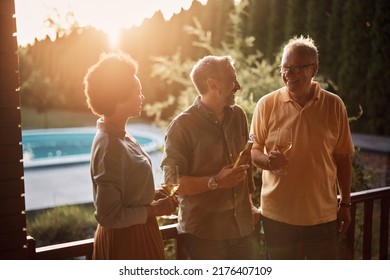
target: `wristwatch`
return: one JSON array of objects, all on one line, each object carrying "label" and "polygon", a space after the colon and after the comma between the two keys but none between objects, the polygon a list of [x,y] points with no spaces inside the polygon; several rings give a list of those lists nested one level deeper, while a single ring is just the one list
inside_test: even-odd
[{"label": "wristwatch", "polygon": [[211,190],[216,190],[218,186],[218,184],[215,178],[214,177],[210,177],[209,181],[208,182],[208,188]]}]

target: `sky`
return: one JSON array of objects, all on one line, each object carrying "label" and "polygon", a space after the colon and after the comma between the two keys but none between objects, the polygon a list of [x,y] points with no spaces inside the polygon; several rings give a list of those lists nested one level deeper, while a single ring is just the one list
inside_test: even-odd
[{"label": "sky", "polygon": [[[69,12],[72,12],[76,21],[82,26],[91,26],[106,32],[111,43],[114,44],[118,40],[121,28],[129,28],[134,25],[139,26],[145,18],[151,18],[156,11],[161,10],[165,19],[169,19],[174,14],[180,12],[181,8],[185,9],[189,9],[193,0],[15,0],[17,31],[18,44],[22,46],[33,43],[35,39],[43,39],[48,35],[52,40],[56,39],[54,30],[45,25],[45,19],[50,18],[57,19],[57,22],[61,22],[65,29],[67,26],[66,17]],[[196,0],[203,4],[207,3],[207,0]]]}]

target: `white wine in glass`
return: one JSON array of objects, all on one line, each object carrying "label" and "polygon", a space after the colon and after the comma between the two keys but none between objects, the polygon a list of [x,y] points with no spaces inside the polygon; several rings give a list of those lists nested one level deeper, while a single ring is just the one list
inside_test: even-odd
[{"label": "white wine in glass", "polygon": [[[162,179],[161,186],[170,196],[174,196],[176,191],[177,191],[180,186],[179,181],[179,175],[178,166],[176,165],[164,165],[162,168],[163,173],[162,175]],[[171,214],[172,215],[167,215],[161,216],[162,218],[167,219],[177,219],[177,215]]]},{"label": "white wine in glass", "polygon": [[[278,129],[277,138],[277,142],[276,147],[277,149],[280,153],[285,154],[292,148],[292,129],[290,128],[280,128]],[[275,170],[274,173],[278,175],[287,175],[287,170],[283,169],[278,169],[280,170]]]},{"label": "white wine in glass", "polygon": [[173,195],[174,195],[177,190],[178,189],[180,185],[178,184],[170,184],[162,183],[161,186],[168,194],[172,196]]}]

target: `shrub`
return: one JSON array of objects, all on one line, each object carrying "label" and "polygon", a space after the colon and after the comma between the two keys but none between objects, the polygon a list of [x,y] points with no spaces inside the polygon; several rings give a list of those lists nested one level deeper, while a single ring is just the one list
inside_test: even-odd
[{"label": "shrub", "polygon": [[36,241],[36,247],[85,239],[93,237],[97,224],[96,220],[93,214],[94,209],[92,205],[73,205],[71,206],[62,206],[44,210],[34,213],[27,213],[27,229],[28,235],[31,235]]}]

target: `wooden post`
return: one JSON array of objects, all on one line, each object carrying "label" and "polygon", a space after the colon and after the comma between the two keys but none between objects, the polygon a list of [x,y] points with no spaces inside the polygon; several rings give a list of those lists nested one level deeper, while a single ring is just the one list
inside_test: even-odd
[{"label": "wooden post", "polygon": [[22,153],[21,138],[21,120],[19,88],[18,55],[18,48],[16,34],[16,24],[14,0],[1,0],[0,3],[0,259],[27,259],[28,257],[26,230],[25,208]]}]

